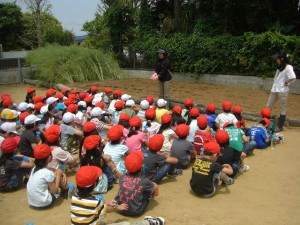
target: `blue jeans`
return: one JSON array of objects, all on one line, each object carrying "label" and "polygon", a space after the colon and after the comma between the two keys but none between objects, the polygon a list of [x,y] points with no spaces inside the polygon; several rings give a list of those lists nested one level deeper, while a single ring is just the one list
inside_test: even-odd
[{"label": "blue jeans", "polygon": [[250,154],[257,146],[256,142],[254,141],[250,141],[246,143],[244,143],[242,151],[245,153],[246,153],[246,155]]},{"label": "blue jeans", "polygon": [[155,176],[153,181],[158,184],[163,178],[164,177],[171,171],[175,168],[175,165],[169,164],[170,163],[165,163],[157,169]]},{"label": "blue jeans", "polygon": [[22,168],[18,168],[20,169],[15,170],[13,174],[11,175],[10,179],[6,185],[2,188],[1,189],[2,192],[8,192],[17,190],[20,187],[23,180],[23,178],[25,174],[25,170]]}]

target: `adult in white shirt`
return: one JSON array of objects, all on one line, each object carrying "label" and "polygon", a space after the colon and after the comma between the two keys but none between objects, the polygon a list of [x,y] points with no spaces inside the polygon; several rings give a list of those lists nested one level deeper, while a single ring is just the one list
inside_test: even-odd
[{"label": "adult in white shirt", "polygon": [[276,59],[276,63],[278,64],[278,67],[276,71],[270,95],[266,106],[272,110],[273,105],[275,104],[278,99],[280,103],[280,115],[278,119],[278,123],[275,132],[279,132],[283,130],[284,120],[285,122],[286,116],[286,106],[289,92],[289,88],[290,84],[294,82],[296,80],[296,76],[295,74],[292,66],[288,64],[288,55],[285,53],[281,53],[273,55],[273,58]]}]

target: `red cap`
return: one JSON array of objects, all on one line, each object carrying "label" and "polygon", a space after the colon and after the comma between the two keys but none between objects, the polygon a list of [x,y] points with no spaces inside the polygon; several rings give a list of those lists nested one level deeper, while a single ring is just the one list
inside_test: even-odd
[{"label": "red cap", "polygon": [[48,145],[44,144],[39,144],[39,146],[38,144],[34,150],[34,158],[37,159],[42,159],[46,158],[51,155],[51,149]]},{"label": "red cap", "polygon": [[130,126],[133,127],[138,128],[142,126],[142,120],[137,116],[133,116],[135,117],[132,117],[129,121]]},{"label": "red cap", "polygon": [[22,113],[21,113],[19,118],[21,123],[24,123],[25,118],[30,115],[32,114],[26,111]]},{"label": "red cap", "polygon": [[189,133],[190,129],[190,127],[188,125],[184,124],[179,124],[176,128],[176,133],[178,137],[187,137]]},{"label": "red cap", "polygon": [[83,127],[83,131],[86,133],[89,133],[93,131],[94,130],[96,130],[96,124],[92,122],[86,122]]},{"label": "red cap", "polygon": [[123,135],[123,130],[125,128],[121,125],[116,125],[114,126],[110,129],[109,130],[107,134],[108,138],[112,141],[116,141],[121,139]]},{"label": "red cap", "polygon": [[45,132],[44,134],[45,138],[49,144],[51,144],[55,142],[59,139],[60,135],[60,127],[57,125],[51,125]]},{"label": "red cap", "polygon": [[122,96],[122,92],[119,90],[115,90],[114,93],[114,95],[118,95],[116,96],[120,97]]},{"label": "red cap", "polygon": [[6,98],[11,98],[11,96],[9,94],[5,93],[4,92],[1,96],[1,99],[4,100]]},{"label": "red cap", "polygon": [[106,104],[102,102],[97,102],[99,103],[96,103],[95,107],[99,107],[103,110],[106,106]]},{"label": "red cap", "polygon": [[161,118],[161,123],[164,124],[170,123],[172,119],[172,116],[169,114],[164,114]]},{"label": "red cap", "polygon": [[101,142],[101,139],[99,135],[91,135],[87,137],[84,140],[83,145],[86,150],[91,150],[97,148]]},{"label": "red cap", "polygon": [[129,173],[134,173],[142,169],[143,165],[143,159],[140,154],[136,153],[132,153],[127,156],[126,155],[125,162],[125,166]]},{"label": "red cap", "polygon": [[82,188],[89,187],[95,184],[98,180],[102,173],[102,171],[99,167],[95,166],[82,166],[78,171],[75,176],[75,178],[77,186]]},{"label": "red cap", "polygon": [[78,109],[78,106],[74,104],[69,104],[67,108],[67,111],[72,113],[75,114]]},{"label": "red cap", "polygon": [[74,101],[78,98],[75,94],[71,94],[71,92],[68,97],[68,99],[70,99]]},{"label": "red cap", "polygon": [[216,105],[212,103],[210,103],[206,106],[206,110],[211,113],[214,113],[216,110]]},{"label": "red cap", "polygon": [[111,88],[107,87],[104,89],[104,91],[106,94],[112,91]]},{"label": "red cap", "polygon": [[41,95],[39,96],[35,96],[32,98],[35,104],[39,102],[42,102],[44,98],[45,100],[46,96]]},{"label": "red cap", "polygon": [[193,101],[190,99],[186,99],[184,103],[185,106],[188,107],[193,107]]},{"label": "red cap", "polygon": [[93,98],[93,96],[89,96],[85,98],[84,101],[88,104],[92,102]]},{"label": "red cap", "polygon": [[198,117],[200,114],[200,112],[198,108],[192,108],[189,113],[190,115],[190,116],[194,117]]},{"label": "red cap", "polygon": [[182,111],[182,107],[178,105],[176,106],[174,106],[172,110],[174,114],[181,115]]},{"label": "red cap", "polygon": [[65,96],[61,93],[57,93],[57,95],[56,93],[54,97],[60,99],[61,99]]},{"label": "red cap", "polygon": [[64,105],[68,107],[70,104],[74,104],[77,102],[74,100],[69,98],[65,100],[64,101]]},{"label": "red cap", "polygon": [[64,89],[60,92],[64,95],[69,91],[68,89]]},{"label": "red cap", "polygon": [[12,99],[7,97],[8,98],[3,99],[2,104],[3,107],[7,107],[11,105],[12,103],[13,105],[13,103]]},{"label": "red cap", "polygon": [[228,133],[224,130],[218,130],[215,135],[215,138],[217,142],[221,145],[222,145],[228,142],[229,141],[229,137]]},{"label": "red cap", "polygon": [[90,93],[84,92],[80,92],[78,97],[82,100],[83,100],[90,95],[88,94]]},{"label": "red cap", "polygon": [[270,118],[271,114],[271,110],[270,109],[266,107],[267,108],[263,108],[260,112],[261,116],[264,118]]},{"label": "red cap", "polygon": [[152,96],[147,96],[146,99],[149,103],[149,105],[152,105],[154,101],[154,97]]},{"label": "red cap", "polygon": [[220,145],[217,143],[213,141],[209,141],[211,142],[204,143],[204,151],[207,152],[215,153],[220,154]]},{"label": "red cap", "polygon": [[97,86],[93,86],[90,88],[91,92],[92,94],[93,92],[93,94],[98,92],[100,90]]},{"label": "red cap", "polygon": [[74,89],[70,91],[70,94],[75,94],[75,96],[78,92],[79,94],[79,91],[75,89]]},{"label": "red cap", "polygon": [[50,97],[52,95],[56,93],[56,90],[51,88],[47,90],[46,93],[46,97]]},{"label": "red cap", "polygon": [[205,129],[207,126],[208,125],[207,118],[205,115],[199,115],[201,116],[197,117],[197,126],[201,129]]},{"label": "red cap", "polygon": [[35,90],[36,89],[31,87],[27,89],[27,93],[31,93],[35,91]]},{"label": "red cap", "polygon": [[234,106],[232,109],[232,113],[237,114],[241,114],[242,112],[242,107],[238,105]]},{"label": "red cap", "polygon": [[17,148],[18,143],[17,142],[13,137],[8,137],[4,140],[3,141],[1,145],[2,153],[6,154],[13,153]]},{"label": "red cap", "polygon": [[40,110],[42,107],[46,105],[47,104],[45,104],[41,102],[37,102],[34,107],[34,110],[40,112]]},{"label": "red cap", "polygon": [[147,109],[145,112],[145,115],[146,119],[150,119],[150,120],[155,118],[156,116],[156,111],[150,108],[151,109]]},{"label": "red cap", "polygon": [[161,134],[156,134],[150,138],[148,144],[148,146],[149,150],[153,151],[157,151],[161,150],[162,147],[164,142],[164,136]]},{"label": "red cap", "polygon": [[263,119],[266,123],[266,127],[267,129],[270,125],[270,120],[267,118],[263,118],[262,121]]},{"label": "red cap", "polygon": [[127,113],[122,113],[119,118],[119,120],[128,121],[129,122],[131,118]]},{"label": "red cap", "polygon": [[121,101],[116,101],[114,105],[114,107],[118,110],[124,109],[123,108],[125,104],[125,102]]},{"label": "red cap", "polygon": [[232,106],[231,102],[229,101],[224,101],[222,104],[223,111],[224,110],[231,110]]}]

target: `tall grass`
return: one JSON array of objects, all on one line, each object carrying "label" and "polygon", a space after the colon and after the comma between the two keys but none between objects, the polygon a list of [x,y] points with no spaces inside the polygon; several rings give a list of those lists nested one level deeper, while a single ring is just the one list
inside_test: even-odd
[{"label": "tall grass", "polygon": [[27,56],[26,61],[27,64],[36,66],[37,70],[34,78],[40,80],[47,81],[53,83],[68,83],[81,82],[95,80],[102,80],[110,78],[117,79],[121,79],[123,75],[117,63],[113,58],[111,54],[102,52],[101,50],[92,49],[76,46],[69,46],[47,45],[49,46],[35,50]]}]

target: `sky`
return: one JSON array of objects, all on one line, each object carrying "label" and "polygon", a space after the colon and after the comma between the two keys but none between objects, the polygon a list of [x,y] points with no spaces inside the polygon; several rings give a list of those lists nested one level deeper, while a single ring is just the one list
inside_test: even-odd
[{"label": "sky", "polygon": [[[48,0],[52,7],[51,11],[54,17],[56,17],[61,23],[64,29],[71,30],[77,36],[86,34],[85,32],[81,31],[82,27],[85,22],[93,20],[95,16],[94,16],[97,9],[97,4],[101,1],[97,0]],[[16,2],[22,9],[22,11],[26,11],[26,7],[22,0],[0,0],[0,2]]]}]

